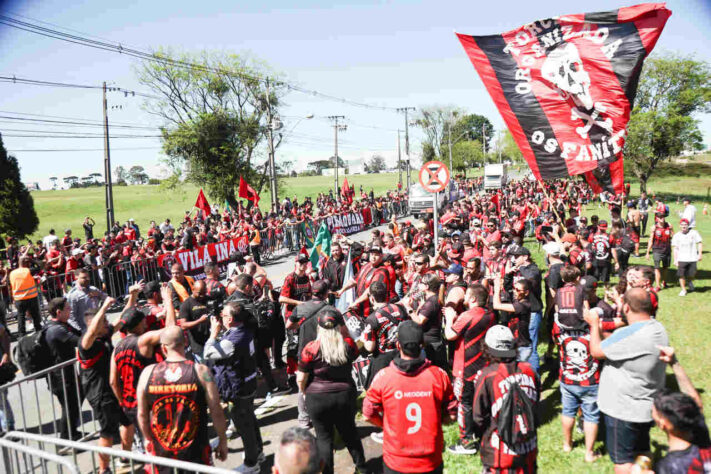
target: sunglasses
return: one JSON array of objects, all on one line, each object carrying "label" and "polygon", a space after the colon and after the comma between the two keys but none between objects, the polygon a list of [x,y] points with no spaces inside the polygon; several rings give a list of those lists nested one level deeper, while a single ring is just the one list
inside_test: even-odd
[{"label": "sunglasses", "polygon": [[427,263],[423,261],[415,261],[417,262],[413,262],[418,265],[423,265]]}]

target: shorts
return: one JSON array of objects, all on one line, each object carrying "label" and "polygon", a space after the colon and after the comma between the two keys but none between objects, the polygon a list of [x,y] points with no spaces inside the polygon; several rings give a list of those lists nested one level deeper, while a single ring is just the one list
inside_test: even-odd
[{"label": "shorts", "polygon": [[697,262],[678,262],[677,276],[680,278],[692,278],[696,275],[697,267]]},{"label": "shorts", "polygon": [[575,418],[579,408],[582,409],[583,421],[590,423],[598,424],[600,419],[600,412],[597,403],[598,390],[599,385],[584,386],[560,383],[562,410],[562,415],[571,418]]},{"label": "shorts", "polygon": [[636,456],[642,453],[650,452],[650,437],[649,435],[653,422],[639,423],[624,421],[604,414],[604,419],[606,431],[606,446],[613,464],[621,464],[634,463]]},{"label": "shorts", "polygon": [[113,394],[105,394],[94,400],[89,400],[93,410],[95,418],[99,425],[99,431],[101,438],[116,439],[119,432],[119,425],[124,426],[128,426],[132,423],[121,408],[118,402]]},{"label": "shorts", "polygon": [[666,268],[670,266],[671,254],[666,254],[655,252],[653,252],[653,256],[654,266],[655,269]]}]

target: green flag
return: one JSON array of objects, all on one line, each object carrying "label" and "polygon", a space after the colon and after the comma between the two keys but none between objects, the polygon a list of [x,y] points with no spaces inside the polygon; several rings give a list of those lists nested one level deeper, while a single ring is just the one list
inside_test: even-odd
[{"label": "green flag", "polygon": [[229,203],[226,199],[225,202],[225,209],[229,212],[231,212],[231,208]]},{"label": "green flag", "polygon": [[325,222],[324,222],[319,229],[315,239],[313,247],[310,249],[309,254],[310,260],[314,269],[318,268],[320,253],[324,253],[329,256],[331,251],[331,234]]},{"label": "green flag", "polygon": [[305,219],[301,224],[301,232],[304,237],[305,243],[306,248],[313,248],[315,240],[315,235],[316,231],[313,227],[313,221],[309,219]]}]

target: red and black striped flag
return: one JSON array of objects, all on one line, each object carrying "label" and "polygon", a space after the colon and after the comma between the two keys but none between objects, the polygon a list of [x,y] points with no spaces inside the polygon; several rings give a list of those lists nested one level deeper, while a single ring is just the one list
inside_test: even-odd
[{"label": "red and black striped flag", "polygon": [[537,179],[551,179],[583,174],[596,192],[606,190],[622,193],[624,177],[622,150],[625,142],[627,124],[633,104],[644,59],[652,51],[671,12],[662,4],[642,4],[613,11],[562,16],[534,22],[500,35],[482,36],[457,35]]}]

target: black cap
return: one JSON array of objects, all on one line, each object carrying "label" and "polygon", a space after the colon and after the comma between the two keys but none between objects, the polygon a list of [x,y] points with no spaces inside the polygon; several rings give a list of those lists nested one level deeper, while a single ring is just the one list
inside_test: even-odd
[{"label": "black cap", "polygon": [[529,250],[525,247],[521,246],[514,249],[514,250],[511,254],[511,255],[516,256],[530,256],[531,254]]},{"label": "black cap", "polygon": [[378,245],[371,245],[368,250],[372,253],[374,252],[377,253],[382,253],[382,248]]},{"label": "black cap", "polygon": [[123,329],[130,331],[134,329],[139,323],[145,319],[145,314],[141,311],[136,308],[131,308],[123,318],[124,324]]},{"label": "black cap", "polygon": [[410,357],[418,357],[420,354],[423,341],[423,332],[421,326],[411,320],[401,322],[398,328],[398,341],[403,352]]},{"label": "black cap", "polygon": [[344,318],[339,310],[332,306],[327,306],[317,313],[317,317],[318,325],[325,329],[331,329],[344,324]]},{"label": "black cap", "polygon": [[301,253],[297,256],[297,257],[296,261],[299,263],[308,263],[310,260],[309,256],[305,254]]}]

